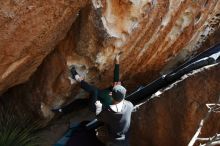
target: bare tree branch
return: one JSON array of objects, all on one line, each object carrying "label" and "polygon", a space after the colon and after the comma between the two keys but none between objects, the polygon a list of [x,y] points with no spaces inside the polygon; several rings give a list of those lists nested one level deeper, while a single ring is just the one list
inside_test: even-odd
[{"label": "bare tree branch", "polygon": [[220,144],[220,134],[216,134],[216,135],[208,139],[210,140],[206,143],[201,145],[202,146],[212,146]]},{"label": "bare tree branch", "polygon": [[220,134],[217,134],[215,136],[207,138],[197,138],[198,141],[210,141],[211,140],[217,135],[216,140],[219,140],[220,138]]},{"label": "bare tree branch", "polygon": [[[218,102],[214,104],[206,104],[206,105],[208,108],[209,109],[207,113],[204,118],[200,121],[199,126],[199,127],[189,143],[188,146],[192,146],[194,145],[196,141],[200,139],[201,141],[201,138],[198,138],[199,134],[200,134],[205,122],[206,122],[212,112],[217,112],[216,109],[218,110],[220,105],[219,102],[220,104],[220,95],[218,101]],[[216,135],[212,138],[208,140],[210,141],[203,146],[211,146],[213,143],[218,143],[219,141],[217,142],[217,140],[216,142],[217,136],[219,140],[219,136],[217,135]],[[203,139],[204,141],[204,138]]]},{"label": "bare tree branch", "polygon": [[208,109],[212,109],[213,112],[220,112],[219,110],[220,108],[220,104],[212,103],[210,104],[206,104],[206,105]]}]

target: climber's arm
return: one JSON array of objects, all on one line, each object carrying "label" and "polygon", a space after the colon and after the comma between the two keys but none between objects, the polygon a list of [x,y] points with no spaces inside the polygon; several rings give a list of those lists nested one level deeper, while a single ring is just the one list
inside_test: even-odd
[{"label": "climber's arm", "polygon": [[98,93],[95,92],[98,92],[98,88],[96,88],[96,87],[91,85],[85,81],[83,79],[80,83],[81,88],[85,90],[87,92],[93,95]]},{"label": "climber's arm", "polygon": [[119,84],[121,84],[119,77],[120,79],[120,73],[119,62],[119,58],[121,53],[120,53],[116,55],[115,60],[114,73],[113,86]]},{"label": "climber's arm", "polygon": [[107,117],[109,116],[107,112],[106,114],[106,106],[104,106],[98,99],[95,103],[96,109],[96,117],[98,121],[107,123],[110,122],[106,119],[109,119]]},{"label": "climber's arm", "polygon": [[114,82],[119,82],[119,64],[115,64],[114,71],[114,78],[113,82],[116,83]]},{"label": "climber's arm", "polygon": [[83,89],[87,92],[91,94],[89,100],[89,107],[92,112],[96,112],[96,104],[95,104],[97,100],[98,94],[98,88],[96,88],[96,87],[89,84],[83,80],[80,82],[80,84],[82,89]]}]

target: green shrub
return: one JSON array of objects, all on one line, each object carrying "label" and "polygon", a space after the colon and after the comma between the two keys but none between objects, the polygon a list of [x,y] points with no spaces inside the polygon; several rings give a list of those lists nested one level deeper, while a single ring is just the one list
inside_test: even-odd
[{"label": "green shrub", "polygon": [[4,106],[0,105],[0,146],[38,146],[39,144],[39,138],[36,133],[36,132],[39,127],[37,123],[29,119],[32,119],[27,116],[28,115],[22,114],[24,113],[20,111],[19,113],[15,110],[14,106]]}]

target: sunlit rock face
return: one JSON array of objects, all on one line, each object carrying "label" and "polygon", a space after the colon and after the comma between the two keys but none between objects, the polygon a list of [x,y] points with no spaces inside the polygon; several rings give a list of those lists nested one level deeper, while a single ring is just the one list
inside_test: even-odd
[{"label": "sunlit rock face", "polygon": [[31,75],[35,72],[37,67],[41,64],[43,60],[54,48],[59,41],[64,38],[71,25],[75,19],[76,15],[80,8],[84,6],[87,0],[85,0],[74,2],[70,0],[60,1],[49,0],[45,1],[41,0],[40,1],[30,0],[4,0],[0,2],[0,93],[17,84],[22,83],[28,80]]},{"label": "sunlit rock face", "polygon": [[[9,89],[7,94],[3,94],[3,98],[12,99],[28,105],[33,105],[30,108],[46,118],[54,116],[50,109],[61,105],[68,101],[78,98],[83,98],[87,96],[79,87],[76,83],[70,81],[68,77],[68,65],[75,65],[79,73],[84,76],[85,80],[100,87],[107,87],[112,81],[113,61],[116,54],[122,51],[121,62],[121,78],[124,82],[124,85],[130,89],[134,88],[141,84],[146,83],[171,69],[177,64],[187,58],[200,49],[203,42],[219,27],[220,1],[216,0],[151,0],[107,0],[75,1],[67,0],[60,2],[50,0],[45,2],[39,1],[1,1],[0,18],[0,28],[0,92],[2,93]],[[25,83],[15,87],[14,85]]]},{"label": "sunlit rock face", "polygon": [[[220,96],[220,80],[219,76],[220,70],[220,64],[216,65],[210,66],[193,72],[183,77],[182,80],[178,81],[164,90],[162,90],[151,97],[153,99],[148,102],[144,104],[133,114],[131,130],[132,130],[131,134],[131,139],[132,145],[138,145],[143,146],[147,145],[154,146],[174,146],[172,145],[184,146],[188,145],[193,136],[196,132],[199,126],[200,121],[205,118],[209,109],[207,108],[206,104],[213,104],[218,103]],[[213,112],[206,121],[201,131],[201,134],[197,137],[202,138],[208,138],[213,136],[217,133],[219,133],[220,127],[220,123],[218,122],[220,117],[219,113],[215,113]],[[199,145],[199,143],[203,143],[205,141],[196,141],[195,145]]]}]

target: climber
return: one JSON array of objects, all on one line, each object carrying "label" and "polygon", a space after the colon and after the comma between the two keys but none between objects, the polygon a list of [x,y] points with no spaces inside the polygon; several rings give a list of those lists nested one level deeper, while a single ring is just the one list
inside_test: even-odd
[{"label": "climber", "polygon": [[130,102],[124,99],[126,94],[126,90],[123,86],[119,85],[117,85],[113,87],[112,94],[112,104],[106,107],[102,106],[101,102],[97,100],[95,103],[96,107],[96,111],[97,119],[100,121],[104,122],[104,123],[107,128],[107,133],[103,133],[107,138],[107,146],[129,146],[129,132],[131,117],[132,112],[134,108],[133,104]]},{"label": "climber", "polygon": [[[132,103],[124,99],[126,95],[126,90],[122,85],[121,87],[121,83],[119,80],[119,60],[120,54],[119,54],[115,56],[115,61],[114,76],[113,83],[109,88],[101,90],[89,84],[76,72],[75,67],[71,67],[70,70],[73,79],[80,83],[82,89],[83,89],[91,94],[90,98],[89,99],[89,106],[91,111],[95,112],[98,120],[103,122],[107,127],[108,131],[106,135],[108,138],[107,142],[106,142],[108,146],[128,146],[129,144],[128,136],[131,118],[131,114],[133,110],[134,107]],[[63,112],[68,107],[63,107],[65,108],[55,109],[52,111],[56,112]],[[67,106],[71,106],[71,103],[70,105]]]},{"label": "climber", "polygon": [[[128,136],[131,118],[131,114],[134,108],[133,104],[130,102],[124,99],[126,95],[126,90],[121,84],[121,82],[119,82],[119,56],[116,56],[116,61],[114,78],[114,82],[111,91],[108,96],[100,98],[99,95],[99,90],[95,87],[90,85],[86,82],[83,79],[75,70],[74,68],[71,68],[71,71],[73,79],[74,79],[81,84],[81,87],[91,94],[90,101],[90,109],[94,112],[95,112],[98,120],[104,122],[107,128],[108,132],[104,134],[108,137],[107,140],[107,146],[127,146],[129,145],[129,141]],[[110,98],[107,100],[112,102],[111,103],[107,102],[109,104],[103,104],[100,102],[101,99],[104,102],[106,100],[101,98]]]},{"label": "climber", "polygon": [[107,127],[108,131],[106,134],[108,138],[107,143],[107,145],[116,146],[125,146],[129,145],[128,135],[129,131],[131,116],[131,114],[133,110],[133,104],[130,102],[125,100],[126,90],[122,85],[121,87],[121,83],[119,80],[119,60],[120,54],[118,54],[115,58],[114,80],[112,86],[106,89],[102,90],[100,90],[95,87],[90,85],[86,82],[84,80],[76,71],[74,67],[70,69],[72,76],[73,79],[80,83],[81,87],[82,88],[91,94],[89,105],[91,111],[95,112],[98,120],[104,122]]}]

